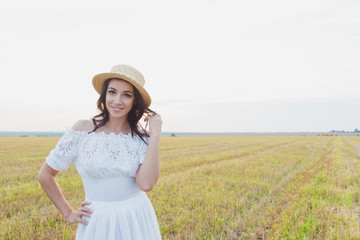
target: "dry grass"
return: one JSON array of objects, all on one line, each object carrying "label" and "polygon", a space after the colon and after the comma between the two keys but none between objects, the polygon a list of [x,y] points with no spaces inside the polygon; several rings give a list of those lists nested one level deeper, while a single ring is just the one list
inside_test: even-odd
[{"label": "dry grass", "polygon": [[[359,188],[360,144],[360,137],[321,136],[305,137],[193,137],[161,138],[161,176],[155,188],[148,194],[157,214],[163,239],[356,239],[360,239],[360,192]],[[0,141],[0,194],[1,199],[0,206],[0,239],[74,239],[77,225],[69,225],[63,220],[40,187],[36,179],[39,170],[44,160],[59,138],[55,137],[2,137]],[[59,173],[57,179],[71,205],[77,207],[84,197],[80,178],[73,166]]]}]

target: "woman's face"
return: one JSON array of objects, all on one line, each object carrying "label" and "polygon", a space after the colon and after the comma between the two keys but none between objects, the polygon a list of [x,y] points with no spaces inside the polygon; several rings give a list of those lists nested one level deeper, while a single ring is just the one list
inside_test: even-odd
[{"label": "woman's face", "polygon": [[106,107],[108,110],[111,117],[120,118],[127,117],[127,115],[131,109],[134,103],[135,99],[134,90],[132,85],[127,82],[123,80],[116,79],[112,79],[109,83],[106,94]]}]

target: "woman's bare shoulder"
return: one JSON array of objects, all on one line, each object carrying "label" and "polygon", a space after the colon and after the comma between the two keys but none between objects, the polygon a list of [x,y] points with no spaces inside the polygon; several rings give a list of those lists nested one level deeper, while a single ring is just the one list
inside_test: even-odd
[{"label": "woman's bare shoulder", "polygon": [[84,119],[85,120],[80,120],[75,123],[72,128],[73,130],[78,131],[84,131],[88,132],[93,130],[94,128],[94,124],[92,120],[88,120]]}]

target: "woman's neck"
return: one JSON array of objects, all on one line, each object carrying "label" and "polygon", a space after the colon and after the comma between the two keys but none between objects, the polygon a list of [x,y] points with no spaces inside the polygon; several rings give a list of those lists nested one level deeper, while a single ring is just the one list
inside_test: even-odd
[{"label": "woman's neck", "polygon": [[119,119],[113,118],[110,117],[106,124],[109,128],[109,130],[117,134],[121,132],[122,133],[128,133],[130,129],[130,125],[127,119],[128,118],[123,118]]}]

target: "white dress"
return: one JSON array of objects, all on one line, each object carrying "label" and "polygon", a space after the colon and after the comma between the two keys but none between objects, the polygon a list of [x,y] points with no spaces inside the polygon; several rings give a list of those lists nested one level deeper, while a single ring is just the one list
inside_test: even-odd
[{"label": "white dress", "polygon": [[[136,173],[139,166],[143,161],[147,150],[147,145],[141,140],[139,136],[135,136],[120,134],[91,133],[76,131],[72,129],[68,129],[61,138],[55,148],[50,153],[46,160],[47,164],[52,168],[58,171],[68,167],[71,162],[75,163],[76,168],[82,179],[85,192],[85,199],[92,203],[86,206],[94,210],[92,217],[82,217],[90,223],[86,225],[79,223],[76,236],[77,240],[87,239],[88,240],[94,239],[98,240],[139,239],[150,239],[152,240],[161,239],[158,223],[152,204],[146,194],[137,187],[135,180]],[[146,142],[148,142],[147,138],[143,137]]]}]

